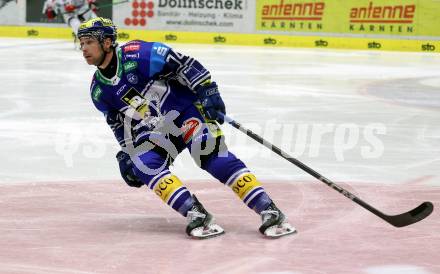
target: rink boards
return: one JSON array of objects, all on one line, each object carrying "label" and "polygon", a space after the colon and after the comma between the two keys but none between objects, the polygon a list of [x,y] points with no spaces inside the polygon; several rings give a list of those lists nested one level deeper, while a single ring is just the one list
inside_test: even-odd
[{"label": "rink boards", "polygon": [[[244,45],[257,46],[280,47],[319,48],[344,49],[368,50],[375,51],[379,50],[394,51],[423,52],[440,52],[440,41],[435,40],[401,39],[379,38],[338,37],[320,36],[306,36],[259,34],[227,33],[191,32],[159,31],[127,29],[120,29],[117,36],[121,40],[128,40],[139,39],[149,41],[156,41],[168,43],[193,43],[223,45]],[[23,26],[0,26],[0,37],[44,38],[72,39],[72,33],[70,29],[66,27]]]}]

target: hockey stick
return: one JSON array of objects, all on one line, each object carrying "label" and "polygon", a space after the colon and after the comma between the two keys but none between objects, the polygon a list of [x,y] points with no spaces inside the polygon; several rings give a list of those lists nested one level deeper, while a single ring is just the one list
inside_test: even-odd
[{"label": "hockey stick", "polygon": [[231,118],[219,112],[219,115],[223,117],[225,121],[251,138],[260,143],[288,161],[293,164],[340,193],[351,200],[395,227],[402,227],[407,226],[422,220],[430,215],[433,210],[433,204],[428,201],[421,204],[417,207],[405,213],[397,215],[387,215],[378,210],[343,188],[334,183],[303,163],[289,155],[278,147],[270,143],[250,130],[245,128],[240,124]]}]

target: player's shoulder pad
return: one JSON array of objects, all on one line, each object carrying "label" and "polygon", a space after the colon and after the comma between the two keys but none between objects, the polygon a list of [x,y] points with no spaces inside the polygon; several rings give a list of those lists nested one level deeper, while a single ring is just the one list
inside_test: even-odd
[{"label": "player's shoulder pad", "polygon": [[120,50],[122,54],[122,61],[125,71],[129,71],[138,67],[139,66],[146,67],[149,62],[149,54],[151,47],[152,42],[147,42],[139,40],[134,40],[128,42],[120,47]]},{"label": "player's shoulder pad", "polygon": [[135,56],[142,50],[140,49],[144,49],[146,47],[142,44],[146,43],[146,42],[139,40],[133,40],[126,43],[121,46],[120,47],[125,56],[129,57],[128,58]]},{"label": "player's shoulder pad", "polygon": [[149,53],[151,48],[154,43],[155,42],[148,42],[140,40],[133,40],[128,42],[121,46],[120,47],[121,50],[123,55],[123,61],[126,60],[131,60],[144,59],[149,56]]},{"label": "player's shoulder pad", "polygon": [[162,43],[158,42],[155,42],[151,44],[150,59],[157,59],[164,60],[170,51],[171,49],[170,47]]},{"label": "player's shoulder pad", "polygon": [[170,47],[162,43],[157,42],[153,43],[152,42],[150,53],[150,62],[149,71],[150,76],[152,76],[162,71],[166,62],[166,59],[171,49]]}]

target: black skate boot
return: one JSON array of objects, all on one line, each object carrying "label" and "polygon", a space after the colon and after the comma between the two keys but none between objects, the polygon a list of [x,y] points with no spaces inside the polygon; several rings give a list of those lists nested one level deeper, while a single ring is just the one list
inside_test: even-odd
[{"label": "black skate boot", "polygon": [[207,212],[203,206],[198,200],[194,194],[193,196],[194,202],[193,206],[187,213],[188,224],[186,228],[186,233],[191,237],[198,239],[203,239],[215,237],[224,234],[224,229],[218,225],[214,223],[215,219],[211,214]]},{"label": "black skate boot", "polygon": [[267,209],[261,212],[260,214],[262,218],[262,224],[259,229],[262,234],[268,237],[277,238],[291,234],[296,233],[296,229],[292,226],[286,221],[287,219],[283,213],[279,210],[273,202],[271,202]]}]

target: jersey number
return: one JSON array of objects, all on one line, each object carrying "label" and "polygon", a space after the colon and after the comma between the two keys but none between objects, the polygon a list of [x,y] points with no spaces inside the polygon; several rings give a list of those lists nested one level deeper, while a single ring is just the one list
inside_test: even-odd
[{"label": "jersey number", "polygon": [[157,54],[162,55],[160,56],[165,56],[166,52],[167,52],[167,48],[165,47],[158,47],[157,50]]}]

